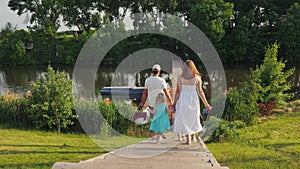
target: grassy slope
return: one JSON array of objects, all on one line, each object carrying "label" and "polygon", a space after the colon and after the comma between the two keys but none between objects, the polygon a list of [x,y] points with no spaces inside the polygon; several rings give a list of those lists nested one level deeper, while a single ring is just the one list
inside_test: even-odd
[{"label": "grassy slope", "polygon": [[207,146],[221,165],[227,166],[232,169],[272,169],[293,169],[300,168],[300,100],[292,103],[288,107],[294,107],[293,111],[281,114],[275,114],[260,124],[239,130],[240,136],[240,140],[233,143],[217,143],[207,144]]},{"label": "grassy slope", "polygon": [[[51,132],[31,131],[27,130],[9,129],[3,126],[0,126],[0,168],[45,168],[50,169],[55,162],[65,161],[72,162],[77,162],[98,156],[106,152],[95,143],[87,136],[83,134],[59,134]],[[128,138],[116,138],[109,142],[113,147],[120,146],[120,143],[124,146],[143,140],[143,138],[138,139],[134,139],[128,140]]]},{"label": "grassy slope", "polygon": [[[272,115],[266,122],[240,130],[240,140],[234,143],[219,143],[207,144],[207,146],[220,163],[233,169],[261,169],[259,168],[270,169],[278,168],[287,169],[300,168],[300,101],[296,101],[293,105],[299,104],[294,111],[280,115]],[[50,132],[46,132],[12,129],[8,129],[4,126],[0,126],[0,168],[50,168],[55,162],[60,161],[78,162],[81,160],[85,160],[105,153],[106,151],[102,149],[87,136],[82,134],[58,134]],[[108,141],[103,140],[102,144],[110,144],[105,147],[112,147],[125,146],[144,139],[144,138],[137,139],[119,138],[115,138]]]}]

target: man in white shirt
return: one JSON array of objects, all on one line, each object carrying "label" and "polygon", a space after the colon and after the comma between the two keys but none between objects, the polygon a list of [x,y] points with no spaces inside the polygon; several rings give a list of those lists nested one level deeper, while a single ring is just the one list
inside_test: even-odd
[{"label": "man in white shirt", "polygon": [[[148,106],[152,111],[155,105],[155,101],[156,97],[160,92],[164,92],[167,99],[167,103],[171,105],[173,104],[172,98],[167,90],[167,84],[164,78],[159,77],[161,70],[161,68],[159,64],[155,64],[152,68],[152,75],[146,79],[145,84],[145,89],[144,89],[141,101],[139,105],[140,108],[143,107],[148,97]],[[153,133],[152,137],[152,141],[156,139],[155,133]],[[166,138],[164,137],[166,136],[162,135],[163,138]]]},{"label": "man in white shirt", "polygon": [[164,92],[166,97],[169,104],[172,104],[173,102],[171,97],[168,91],[167,90],[167,84],[164,78],[159,77],[161,70],[161,68],[159,64],[155,64],[152,68],[152,75],[146,79],[145,84],[145,88],[147,89],[144,89],[142,97],[141,102],[139,105],[139,107],[143,107],[145,103],[147,98],[148,98],[148,105],[150,109],[154,107],[155,105],[155,101],[156,97],[160,92]]}]

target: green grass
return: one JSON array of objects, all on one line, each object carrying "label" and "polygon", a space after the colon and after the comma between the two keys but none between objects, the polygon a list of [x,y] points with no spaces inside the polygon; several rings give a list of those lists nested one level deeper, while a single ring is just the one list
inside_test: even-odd
[{"label": "green grass", "polygon": [[239,140],[232,142],[206,144],[219,163],[232,169],[300,169],[300,100],[288,105],[288,107],[295,107],[291,112],[280,113],[274,114],[267,119],[262,120],[264,121],[257,125],[244,128],[239,130],[240,136]]},{"label": "green grass", "polygon": [[106,147],[110,147],[117,148],[132,144],[139,141],[144,140],[144,138],[133,138],[129,139],[126,137],[116,137],[108,140],[100,140],[97,144],[90,139],[87,135],[81,134],[58,134],[54,132],[47,132],[15,129],[6,128],[8,127],[0,124],[0,168],[37,168],[51,168],[55,162],[77,162],[95,157],[107,152],[107,151],[101,148],[98,144],[102,144]]},{"label": "green grass", "polygon": [[[294,107],[293,111],[287,113],[275,114],[264,120],[260,124],[239,130],[240,135],[240,139],[234,142],[216,143],[206,144],[209,149],[221,165],[226,166],[232,169],[300,169],[300,100],[289,105],[289,107]],[[107,152],[109,150],[126,146],[145,139],[145,138],[116,137],[108,139],[97,139],[97,144],[90,139],[87,135],[81,134],[58,134],[54,132],[46,132],[30,130],[13,129],[4,125],[0,125],[0,168],[45,168],[50,169],[55,162],[77,162],[95,157]],[[105,146],[105,150],[101,148]]]}]

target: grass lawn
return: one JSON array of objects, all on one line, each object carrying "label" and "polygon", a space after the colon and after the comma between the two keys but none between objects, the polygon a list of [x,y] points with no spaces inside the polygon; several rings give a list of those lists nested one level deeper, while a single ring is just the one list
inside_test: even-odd
[{"label": "grass lawn", "polygon": [[[45,168],[50,169],[55,162],[77,162],[95,157],[107,152],[101,148],[86,135],[82,134],[58,134],[54,132],[47,132],[27,130],[13,129],[8,128],[4,125],[0,125],[0,168],[22,168],[26,169],[31,168]],[[129,145],[140,141],[145,139],[143,138],[133,138],[129,139],[127,138],[117,137],[113,139],[110,139],[109,143],[104,141],[106,147],[116,147]]]},{"label": "grass lawn", "polygon": [[239,130],[240,135],[240,139],[234,142],[214,143],[207,144],[207,146],[220,164],[228,167],[231,169],[300,169],[300,100],[290,103],[289,106],[294,108],[291,112],[276,114],[271,115],[268,119],[264,119],[260,124],[242,129]]}]

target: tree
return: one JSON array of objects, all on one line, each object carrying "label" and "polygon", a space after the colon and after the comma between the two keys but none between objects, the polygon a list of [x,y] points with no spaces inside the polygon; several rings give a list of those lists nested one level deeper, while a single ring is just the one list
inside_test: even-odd
[{"label": "tree", "polygon": [[26,59],[26,52],[24,47],[24,43],[20,40],[18,41],[17,41],[14,47],[15,50],[14,51],[11,56],[10,56],[13,61],[13,66],[16,66],[17,62],[19,64],[26,64],[23,62],[23,63],[21,62],[27,60]]},{"label": "tree", "polygon": [[289,8],[285,17],[281,20],[280,25],[280,30],[278,34],[278,38],[281,43],[283,54],[285,54],[288,61],[294,63],[300,62],[300,38],[299,40],[300,32],[300,5],[299,3],[295,3]]},{"label": "tree", "polygon": [[30,101],[32,107],[31,116],[30,114],[31,119],[34,123],[35,127],[39,128],[43,128],[45,129],[50,128],[57,127],[59,134],[61,128],[66,128],[73,123],[73,120],[75,117],[72,112],[73,105],[72,100],[72,81],[66,77],[66,73],[64,72],[54,71],[52,67],[48,66],[47,72],[44,77],[42,77],[35,82],[30,83],[32,94]]},{"label": "tree", "polygon": [[26,50],[27,45],[30,41],[30,33],[24,30],[16,30],[16,27],[14,27],[9,23],[8,22],[4,29],[3,28],[1,32],[0,51],[0,60],[1,64],[17,66],[15,65],[24,65],[28,64],[28,56]]},{"label": "tree", "polygon": [[35,23],[35,25],[39,28],[46,30],[44,31],[55,33],[61,25],[60,24],[59,18],[62,12],[62,5],[60,1],[54,0],[9,0],[8,6],[9,6],[11,10],[16,11],[18,15],[23,15],[21,14],[29,13],[31,14],[30,18],[30,22],[31,24]]},{"label": "tree", "polygon": [[[283,28],[280,28],[279,24],[286,14],[291,5],[298,1],[296,0],[263,0],[259,1],[253,0],[227,0],[225,1],[234,3],[234,11],[233,9],[234,16],[225,28],[225,37],[217,47],[221,52],[221,56],[225,58],[233,58],[230,60],[235,60],[239,61],[260,63],[263,59],[265,46],[266,46],[275,42],[278,41],[278,32]],[[240,39],[242,43],[235,43],[239,40],[238,36],[240,35],[244,36],[247,39]],[[285,46],[282,42],[282,50],[284,50]],[[286,32],[286,29],[281,30]],[[225,43],[229,43],[228,45]]]},{"label": "tree", "polygon": [[30,28],[32,29],[30,30],[43,32],[43,36],[44,42],[47,42],[47,49],[44,53],[46,57],[47,55],[51,58],[56,56],[56,44],[55,35],[58,29],[61,25],[60,18],[63,10],[61,1],[53,0],[9,0],[8,6],[9,6],[11,10],[16,11],[18,15],[23,15],[21,14],[29,13],[30,15],[30,23],[35,25]]},{"label": "tree", "polygon": [[206,34],[213,43],[219,42],[224,35],[225,35],[225,31],[223,27],[224,22],[232,18],[232,14],[233,4],[228,2],[224,2],[223,0],[202,0],[195,3],[190,7],[189,16],[190,21],[194,24]]},{"label": "tree", "polygon": [[98,10],[99,11],[103,12],[110,17],[110,21],[112,21],[115,19],[119,20],[123,20],[130,6],[133,2],[130,0],[125,0],[127,1],[121,0],[113,0],[115,1],[107,0],[96,0],[96,6]]},{"label": "tree", "polygon": [[247,15],[241,16],[236,12],[235,11],[233,19],[228,21],[224,24],[225,34],[224,36],[219,43],[216,44],[216,47],[218,50],[222,60],[228,63],[236,63],[245,61],[247,58],[246,54],[248,49],[249,44],[251,40],[251,26],[250,26],[252,22],[254,17],[254,13],[250,11]]},{"label": "tree", "polygon": [[3,63],[7,63],[9,62],[9,58],[12,52],[12,48],[13,46],[11,41],[13,40],[10,38],[16,30],[16,26],[14,27],[9,21],[5,26],[5,27],[1,29],[0,36],[0,61],[3,65]]},{"label": "tree", "polygon": [[82,1],[74,0],[63,0],[59,2],[63,4],[62,6],[63,10],[62,9],[63,20],[66,24],[67,26],[71,28],[71,27],[75,26],[78,28],[78,32],[80,32],[80,33],[85,31],[89,32],[92,28],[99,28],[101,25],[102,19],[101,14],[102,10],[96,11],[95,0],[86,0]]}]

